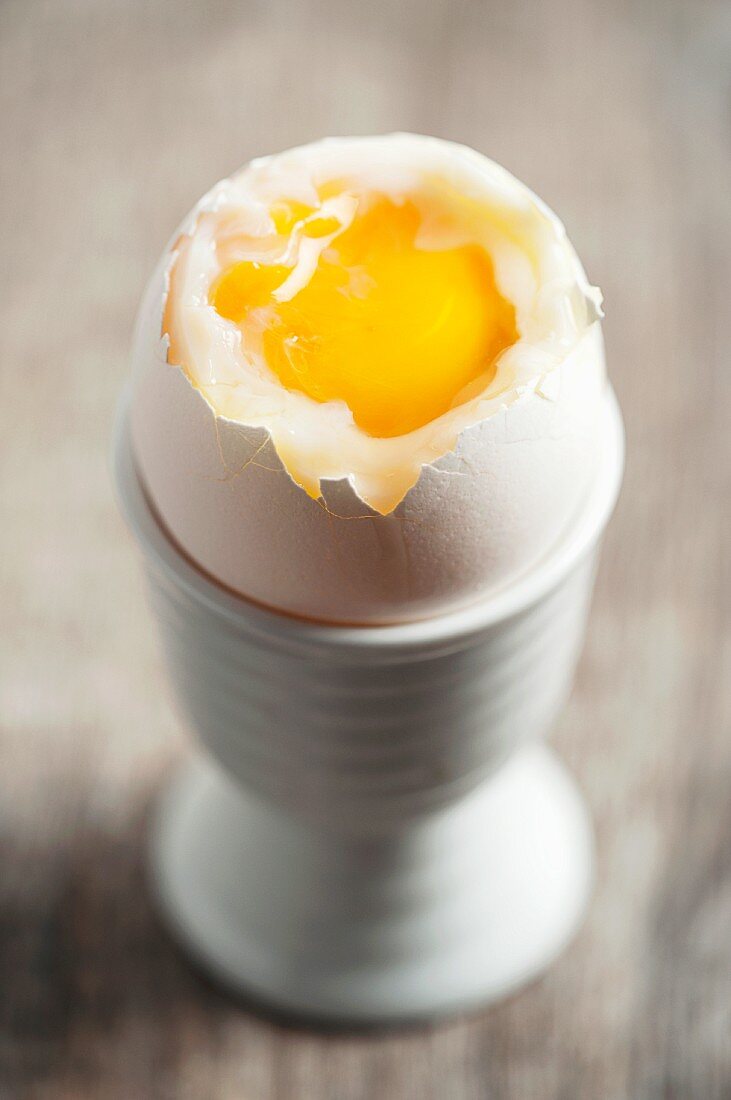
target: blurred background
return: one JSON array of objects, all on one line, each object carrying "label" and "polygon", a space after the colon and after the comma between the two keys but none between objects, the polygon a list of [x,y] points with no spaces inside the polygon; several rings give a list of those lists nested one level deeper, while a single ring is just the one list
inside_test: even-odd
[{"label": "blurred background", "polygon": [[[0,1097],[459,1100],[483,1098],[718,1098],[731,1096],[731,589],[728,536],[731,505],[731,126],[731,6],[723,0],[570,0],[564,4],[462,0],[239,2],[144,0],[3,0],[0,4],[0,311],[2,552],[0,570]],[[172,230],[202,192],[251,157],[329,134],[384,132],[411,129],[465,142],[505,164],[557,210],[606,302],[608,363],[626,418],[629,452],[624,492],[607,538],[591,625],[575,691],[554,736],[588,798],[598,829],[598,884],[589,917],[576,943],[544,979],[501,1006],[465,1020],[394,1035],[317,1035],[268,1022],[229,1000],[192,971],[158,925],[144,883],[144,831],[154,793],[188,744],[169,703],[135,548],[115,509],[108,461],[114,405],[125,381],[131,327],[143,284]]]}]

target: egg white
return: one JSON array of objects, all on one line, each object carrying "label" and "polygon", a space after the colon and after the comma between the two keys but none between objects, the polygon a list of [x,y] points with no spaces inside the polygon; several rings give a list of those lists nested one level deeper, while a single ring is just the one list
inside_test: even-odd
[{"label": "egg white", "polygon": [[[598,292],[590,287],[560,222],[527,188],[494,163],[465,148],[426,137],[398,134],[385,137],[329,140],[256,161],[236,175],[216,185],[199,204],[171,255],[176,267],[177,342],[187,375],[216,415],[236,423],[267,430],[286,469],[298,484],[318,497],[322,481],[346,478],[362,501],[381,513],[391,512],[418,479],[421,468],[453,450],[460,432],[538,388],[545,388],[548,376],[566,357],[598,314]],[[223,267],[235,262],[270,258],[272,247],[271,205],[284,197],[319,207],[318,187],[334,179],[401,200],[417,192],[431,191],[442,201],[451,199],[465,207],[465,229],[460,240],[425,225],[417,242],[420,247],[452,247],[464,243],[481,243],[492,257],[498,289],[514,304],[520,339],[500,356],[495,377],[485,389],[417,430],[396,438],[373,438],[356,424],[344,401],[317,402],[305,394],[286,390],[265,364],[255,326],[248,331],[221,317],[209,301],[209,290]],[[293,272],[273,296],[286,301],[306,284],[333,235],[313,240],[295,233],[279,262],[294,262]],[[347,192],[326,200],[318,213],[335,216],[347,227],[358,204]],[[254,243],[242,247],[242,236]]]}]

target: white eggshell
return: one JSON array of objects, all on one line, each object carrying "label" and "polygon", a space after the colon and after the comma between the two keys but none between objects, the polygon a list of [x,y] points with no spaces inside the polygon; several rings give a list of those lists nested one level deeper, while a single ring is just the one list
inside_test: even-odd
[{"label": "white eggshell", "polygon": [[326,506],[310,498],[286,473],[264,429],[252,429],[217,417],[180,369],[168,364],[160,334],[164,281],[164,261],[152,280],[142,306],[135,339],[131,426],[134,451],[141,478],[157,514],[175,541],[202,570],[238,594],[284,612],[332,622],[371,623],[415,620],[466,604],[504,585],[535,563],[560,537],[588,490],[597,462],[600,443],[599,418],[605,387],[603,348],[598,322],[590,325],[566,359],[535,392],[529,391],[483,421],[463,431],[454,452],[423,468],[418,481],[391,515],[376,515],[362,503],[346,480],[323,483]]}]

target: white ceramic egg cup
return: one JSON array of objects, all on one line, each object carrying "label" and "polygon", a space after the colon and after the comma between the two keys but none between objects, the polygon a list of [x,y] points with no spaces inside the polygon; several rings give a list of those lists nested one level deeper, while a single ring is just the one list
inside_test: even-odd
[{"label": "white ceramic egg cup", "polygon": [[501,592],[463,610],[407,625],[359,628],[320,625],[280,615],[231,596],[188,562],[159,526],[137,478],[123,413],[115,447],[117,482],[124,512],[145,554],[153,601],[178,701],[213,759],[190,767],[164,795],[153,833],[153,882],[165,913],[180,938],[208,969],[236,991],[298,1016],[340,1023],[397,1022],[435,1016],[484,1004],[516,988],[545,968],[571,938],[584,912],[592,878],[592,834],[582,798],[554,755],[539,743],[567,697],[584,632],[599,539],[616,500],[623,464],[623,434],[616,401],[607,391],[603,458],[589,499],[562,541],[542,562]]}]

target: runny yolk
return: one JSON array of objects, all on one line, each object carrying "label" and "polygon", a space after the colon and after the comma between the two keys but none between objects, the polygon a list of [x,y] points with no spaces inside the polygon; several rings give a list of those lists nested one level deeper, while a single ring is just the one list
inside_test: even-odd
[{"label": "runny yolk", "polygon": [[[289,266],[243,261],[224,271],[211,289],[211,301],[220,315],[244,327],[254,310],[266,309],[257,317],[264,320],[263,352],[268,366],[287,389],[303,392],[318,402],[341,400],[348,405],[358,426],[373,437],[389,437],[405,434],[430,422],[453,406],[466,386],[483,379],[486,386],[494,375],[496,356],[517,339],[515,308],[498,292],[489,255],[476,243],[437,251],[415,246],[422,218],[414,202],[399,204],[381,196],[323,249],[309,282],[289,301],[279,302],[271,295],[291,273]],[[297,224],[305,237],[325,237],[337,231],[338,222],[295,203],[282,202],[271,209],[276,232],[287,236]]]}]

